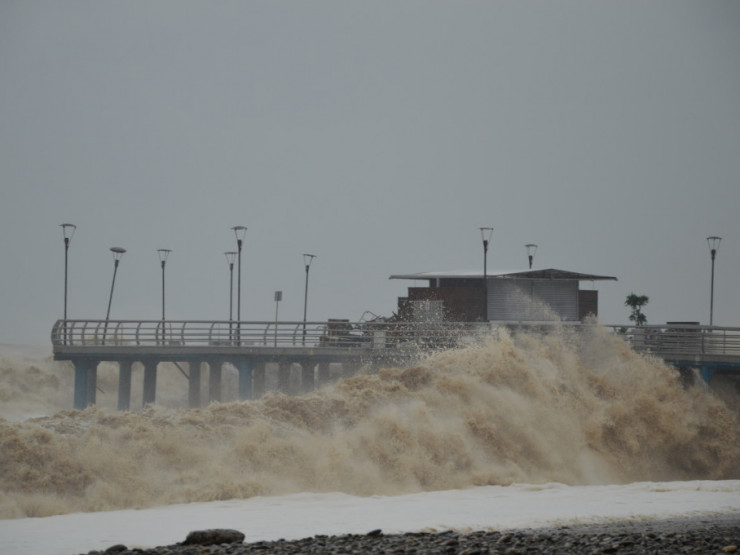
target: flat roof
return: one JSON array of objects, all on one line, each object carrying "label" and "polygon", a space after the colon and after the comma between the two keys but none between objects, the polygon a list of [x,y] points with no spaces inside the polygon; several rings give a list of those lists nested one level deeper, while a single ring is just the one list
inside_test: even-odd
[{"label": "flat roof", "polygon": [[[617,277],[591,274],[555,269],[524,270],[512,271],[492,270],[486,272],[488,278],[511,279],[575,280],[584,281],[611,280],[617,280]],[[392,274],[389,279],[427,280],[446,279],[483,279],[483,269],[473,270],[435,271],[410,274]]]}]

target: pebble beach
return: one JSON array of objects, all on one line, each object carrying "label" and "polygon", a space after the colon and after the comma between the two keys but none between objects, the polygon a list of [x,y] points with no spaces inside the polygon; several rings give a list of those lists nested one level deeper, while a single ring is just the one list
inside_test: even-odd
[{"label": "pebble beach", "polygon": [[458,531],[422,532],[387,535],[380,530],[369,530],[367,534],[320,535],[298,540],[263,541],[254,543],[188,544],[182,543],[151,548],[140,548],[115,545],[103,551],[91,551],[83,555],[190,555],[309,554],[313,553],[332,554],[364,553],[371,554],[456,554],[463,555],[509,553],[571,554],[575,553],[662,554],[666,553],[715,554],[740,552],[740,514],[734,513],[693,518],[627,521],[516,530],[462,532]]}]

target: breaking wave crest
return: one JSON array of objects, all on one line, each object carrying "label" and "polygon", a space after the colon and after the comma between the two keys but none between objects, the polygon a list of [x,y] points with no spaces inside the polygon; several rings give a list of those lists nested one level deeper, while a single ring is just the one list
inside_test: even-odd
[{"label": "breaking wave crest", "polygon": [[[596,326],[580,332],[563,329],[544,336],[499,333],[478,344],[434,354],[411,367],[386,369],[345,379],[311,394],[293,397],[272,392],[255,401],[214,404],[202,409],[152,407],[138,413],[95,408],[18,421],[0,419],[0,518],[17,518],[301,492],[339,491],[359,495],[387,495],[495,484],[560,482],[573,485],[700,479],[740,479],[740,427],[737,414],[700,382],[688,386],[675,370],[654,359],[635,354],[623,341]],[[61,376],[70,369],[49,362],[60,374],[43,377],[44,370],[31,371],[40,381],[31,390],[46,389],[56,403],[62,387],[71,399],[71,385]],[[3,359],[4,384],[12,372],[27,374]]]}]

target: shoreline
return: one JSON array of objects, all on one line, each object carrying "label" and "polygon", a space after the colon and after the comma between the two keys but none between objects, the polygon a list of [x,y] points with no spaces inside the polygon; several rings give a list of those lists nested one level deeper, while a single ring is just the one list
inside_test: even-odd
[{"label": "shoreline", "polygon": [[321,535],[295,540],[279,540],[205,546],[176,544],[149,548],[113,546],[103,551],[91,551],[83,555],[182,555],[196,553],[207,553],[211,555],[229,555],[321,553],[440,553],[469,555],[491,553],[546,553],[555,554],[578,553],[740,553],[740,512],[661,519],[636,519],[515,529],[475,531],[425,531],[386,535],[380,530],[368,530],[366,534]]}]

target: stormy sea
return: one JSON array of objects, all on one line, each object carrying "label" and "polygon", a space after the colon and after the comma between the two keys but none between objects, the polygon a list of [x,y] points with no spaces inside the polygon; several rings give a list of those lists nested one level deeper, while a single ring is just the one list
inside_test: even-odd
[{"label": "stormy sea", "polygon": [[[229,519],[224,507],[250,507],[254,514],[301,515],[272,525],[248,526],[253,540],[295,537],[357,528],[370,530],[384,514],[397,532],[431,529],[490,529],[609,519],[740,513],[740,398],[737,381],[717,375],[711,384],[633,350],[618,336],[596,325],[576,330],[564,327],[543,335],[499,331],[463,347],[424,355],[406,367],[371,369],[304,395],[289,395],[273,390],[257,400],[237,401],[237,373],[224,373],[224,401],[197,409],[187,409],[187,380],[178,366],[160,364],[156,405],[125,412],[116,411],[117,367],[104,363],[99,367],[97,407],[72,411],[73,366],[51,359],[50,349],[0,344],[0,548],[5,553],[32,552],[34,531],[53,524],[61,536],[88,545],[48,540],[62,554],[103,548],[93,533],[111,523],[122,535],[138,513],[144,526],[162,519],[151,537],[137,536],[138,543],[178,541],[164,536],[173,521],[192,523],[187,511]],[[685,492],[678,505],[663,506],[653,498],[657,492]],[[141,407],[141,370],[135,364],[131,407]],[[481,509],[468,514],[461,507],[476,506],[483,499],[497,500],[510,510]],[[74,524],[73,517],[99,514],[98,524]],[[547,513],[542,491],[552,496],[553,510]],[[367,523],[340,518],[355,513]]]}]

